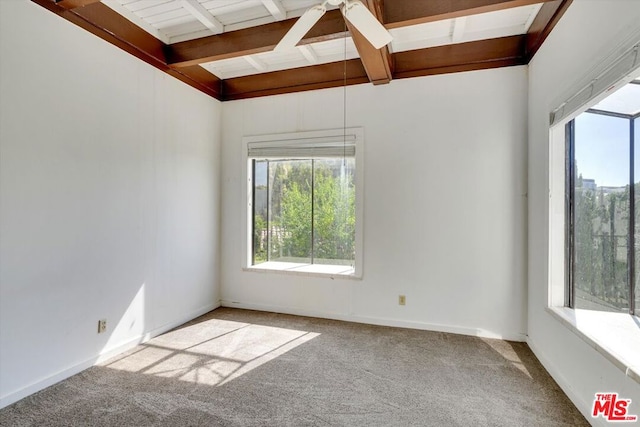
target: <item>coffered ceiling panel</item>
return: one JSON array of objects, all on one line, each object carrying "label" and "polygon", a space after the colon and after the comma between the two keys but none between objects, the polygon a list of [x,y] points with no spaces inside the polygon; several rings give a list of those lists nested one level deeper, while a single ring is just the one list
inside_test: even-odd
[{"label": "coffered ceiling panel", "polygon": [[159,0],[101,0],[109,7],[151,34],[158,37],[168,44],[270,23],[300,16],[310,7],[319,4],[317,0]]},{"label": "coffered ceiling panel", "polygon": [[325,2],[326,12],[296,46],[276,51],[275,47],[294,24],[308,9],[320,4],[322,0],[31,0],[139,58],[202,91],[221,100],[236,99],[366,82],[383,85],[393,79],[527,64],[570,4],[570,0],[346,0],[351,5],[365,8],[391,33],[392,41],[378,50],[346,20],[336,5]]}]

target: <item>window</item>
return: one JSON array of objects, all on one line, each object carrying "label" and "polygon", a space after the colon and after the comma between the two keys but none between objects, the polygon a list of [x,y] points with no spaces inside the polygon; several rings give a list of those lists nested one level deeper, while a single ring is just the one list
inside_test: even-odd
[{"label": "window", "polygon": [[547,312],[610,361],[632,380],[640,381],[636,365],[638,350],[632,343],[640,342],[639,318],[640,268],[640,207],[637,202],[640,192],[640,149],[637,145],[640,107],[640,43],[618,48],[621,55],[598,64],[581,81],[587,83],[551,111],[549,134],[549,189],[548,303]]},{"label": "window", "polygon": [[640,112],[640,80],[634,80],[598,104],[567,123],[565,132],[567,137],[567,208],[567,276],[566,305],[573,308],[637,314],[640,307],[640,208],[640,148],[637,144]]},{"label": "window", "polygon": [[362,165],[357,159],[362,136],[361,130],[350,128],[348,133],[341,129],[336,131],[309,132],[246,138],[248,190],[247,199],[247,267],[251,269],[358,276],[361,268],[361,220],[360,209]]}]

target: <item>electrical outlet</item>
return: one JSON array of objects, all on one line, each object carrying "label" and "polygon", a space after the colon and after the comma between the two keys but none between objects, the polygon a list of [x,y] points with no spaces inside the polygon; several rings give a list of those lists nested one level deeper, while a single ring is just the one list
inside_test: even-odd
[{"label": "electrical outlet", "polygon": [[102,319],[98,321],[98,333],[102,333],[106,332],[107,325],[107,321],[106,319]]},{"label": "electrical outlet", "polygon": [[398,301],[399,305],[403,305],[402,306],[406,305],[406,296],[404,295],[399,295]]}]

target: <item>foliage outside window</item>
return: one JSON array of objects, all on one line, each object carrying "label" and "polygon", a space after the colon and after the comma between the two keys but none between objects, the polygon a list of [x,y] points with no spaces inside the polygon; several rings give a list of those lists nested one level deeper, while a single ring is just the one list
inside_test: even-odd
[{"label": "foliage outside window", "polygon": [[568,248],[567,305],[575,308],[605,311],[635,313],[640,302],[638,289],[640,265],[640,252],[637,247],[640,240],[640,208],[637,201],[640,196],[640,162],[639,147],[634,146],[638,136],[638,116],[606,113],[596,110],[589,110],[567,124],[567,146],[568,164],[567,178]]},{"label": "foliage outside window", "polygon": [[357,127],[278,134],[249,136],[243,137],[247,170],[246,214],[242,248],[244,256],[243,267],[253,271],[279,271],[296,274],[338,276],[359,279],[363,273],[363,166],[363,151],[364,129]]},{"label": "foliage outside window", "polygon": [[293,263],[355,266],[355,226],[356,222],[355,199],[355,158],[311,158],[307,159],[252,159],[253,187],[253,202],[252,265],[273,261]]}]

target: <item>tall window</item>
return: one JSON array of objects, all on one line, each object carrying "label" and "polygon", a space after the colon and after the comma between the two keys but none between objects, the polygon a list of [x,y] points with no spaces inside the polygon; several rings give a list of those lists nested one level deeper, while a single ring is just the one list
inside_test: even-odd
[{"label": "tall window", "polygon": [[356,165],[356,146],[357,134],[325,136],[314,133],[266,137],[247,143],[249,187],[248,207],[249,217],[249,267],[296,271],[354,275],[359,253],[358,236],[357,194],[359,190]]},{"label": "tall window", "polygon": [[640,81],[636,80],[567,124],[567,232],[568,246],[567,293],[567,305],[576,308],[605,311],[637,313],[640,308],[640,205],[640,148],[637,144],[640,112]]}]

